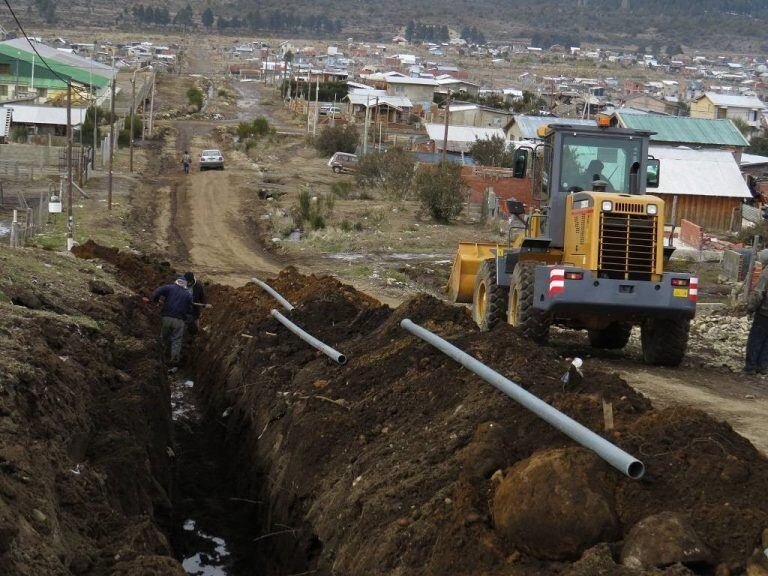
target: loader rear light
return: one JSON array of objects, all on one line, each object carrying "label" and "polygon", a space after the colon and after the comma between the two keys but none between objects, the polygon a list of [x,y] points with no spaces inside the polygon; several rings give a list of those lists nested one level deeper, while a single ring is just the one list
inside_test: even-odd
[{"label": "loader rear light", "polygon": [[681,278],[672,278],[671,281],[672,286],[681,287],[686,287],[690,285],[689,279]]},{"label": "loader rear light", "polygon": [[584,276],[585,275],[581,272],[566,272],[564,276],[566,280],[582,280]]}]

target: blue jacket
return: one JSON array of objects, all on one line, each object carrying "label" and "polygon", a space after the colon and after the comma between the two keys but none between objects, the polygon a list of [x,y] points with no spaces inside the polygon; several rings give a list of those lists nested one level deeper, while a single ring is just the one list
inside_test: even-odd
[{"label": "blue jacket", "polygon": [[161,297],[164,297],[164,302],[161,314],[164,317],[170,317],[185,320],[192,311],[192,295],[189,290],[176,284],[170,284],[159,287],[152,294],[152,301],[158,302]]}]

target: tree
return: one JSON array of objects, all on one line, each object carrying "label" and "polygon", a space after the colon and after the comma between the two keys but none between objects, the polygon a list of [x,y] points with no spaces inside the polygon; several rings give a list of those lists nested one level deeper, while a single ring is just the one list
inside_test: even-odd
[{"label": "tree", "polygon": [[416,193],[423,206],[436,221],[444,223],[450,223],[462,212],[468,192],[468,187],[461,176],[461,165],[447,161],[434,165],[424,165],[418,171],[415,180]]},{"label": "tree", "polygon": [[290,50],[289,50],[285,52],[284,57],[284,61],[287,63],[292,63],[294,60],[294,53]]},{"label": "tree", "polygon": [[666,52],[668,57],[673,57],[680,54],[683,54],[682,46],[678,43],[674,44],[669,44],[666,48]]},{"label": "tree", "polygon": [[761,155],[768,156],[768,133],[764,130],[758,135],[757,135],[751,139],[750,144],[746,151],[751,154]]},{"label": "tree", "polygon": [[384,152],[373,152],[365,155],[358,164],[356,179],[361,186],[377,187],[382,188],[391,200],[400,201],[407,199],[411,193],[416,164],[413,155],[400,147],[394,147]]},{"label": "tree", "polygon": [[745,138],[749,139],[750,135],[751,135],[752,129],[748,123],[741,118],[731,118],[731,120],[736,127],[742,134]]},{"label": "tree", "polygon": [[188,100],[189,104],[195,107],[197,111],[201,111],[204,101],[204,97],[203,92],[199,89],[195,87],[190,87],[186,93]]},{"label": "tree", "polygon": [[512,152],[508,150],[506,140],[500,136],[494,136],[489,139],[477,139],[468,152],[476,163],[482,166],[503,167],[512,167],[514,162],[514,156]]},{"label": "tree", "polygon": [[201,17],[202,22],[205,27],[209,29],[213,26],[215,18],[213,11],[211,7],[207,7],[203,13]]},{"label": "tree", "polygon": [[359,142],[359,135],[356,129],[351,125],[326,126],[316,138],[314,144],[315,148],[323,155],[329,157],[338,152],[355,153]]}]

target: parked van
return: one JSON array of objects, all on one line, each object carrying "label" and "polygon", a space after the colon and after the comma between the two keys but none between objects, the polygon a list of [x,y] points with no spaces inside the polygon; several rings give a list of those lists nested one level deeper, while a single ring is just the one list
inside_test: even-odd
[{"label": "parked van", "polygon": [[336,152],[331,158],[328,163],[328,166],[331,167],[334,173],[351,172],[355,171],[357,167],[358,161],[357,155],[348,153]]}]

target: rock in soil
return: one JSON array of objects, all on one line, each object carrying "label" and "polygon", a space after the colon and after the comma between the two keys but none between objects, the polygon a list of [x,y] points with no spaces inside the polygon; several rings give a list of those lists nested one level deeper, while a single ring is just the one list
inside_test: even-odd
[{"label": "rock in soil", "polygon": [[711,553],[696,532],[688,519],[681,514],[670,512],[663,512],[644,519],[632,527],[624,542],[621,554],[621,562],[624,566],[639,569],[669,566],[676,563],[704,565],[712,565],[712,557]]},{"label": "rock in soil", "polygon": [[537,453],[513,466],[497,489],[493,500],[493,515],[496,529],[512,548],[519,549],[539,558],[557,560],[578,558],[585,550],[596,543],[616,541],[620,533],[612,495],[616,478],[605,463],[592,453],[582,448],[569,448]]},{"label": "rock in soil", "polygon": [[107,295],[114,294],[114,289],[110,285],[105,282],[100,280],[93,279],[89,281],[89,287],[91,292],[98,295]]}]

